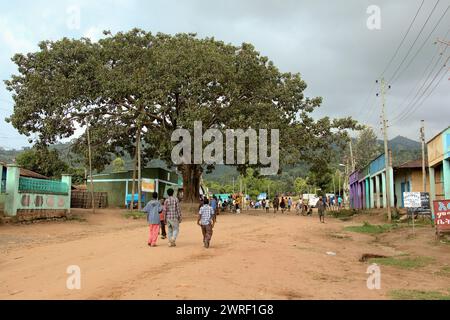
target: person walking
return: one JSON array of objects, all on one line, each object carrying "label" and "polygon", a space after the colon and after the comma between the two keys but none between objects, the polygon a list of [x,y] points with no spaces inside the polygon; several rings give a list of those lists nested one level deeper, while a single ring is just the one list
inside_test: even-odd
[{"label": "person walking", "polygon": [[278,196],[276,196],[273,201],[274,214],[276,212],[278,212],[279,206],[279,200]]},{"label": "person walking", "polygon": [[166,231],[166,222],[165,224],[166,217],[165,219],[166,213],[166,209],[164,205],[165,199],[162,199],[161,201],[161,205],[163,209],[161,213],[160,214],[160,225],[161,235],[161,239],[166,239],[167,234]]},{"label": "person walking", "polygon": [[147,221],[149,225],[149,236],[148,245],[151,247],[156,247],[156,242],[158,237],[160,225],[160,214],[163,210],[163,208],[158,200],[158,193],[154,192],[152,196],[153,199],[145,206],[143,210],[147,216]]},{"label": "person walking", "polygon": [[268,198],[265,202],[265,205],[266,213],[268,213],[270,208],[270,202]]},{"label": "person walking", "polygon": [[286,202],[284,197],[283,196],[281,200],[280,207],[283,214],[286,209]]},{"label": "person walking", "polygon": [[318,209],[319,218],[321,223],[325,223],[325,204],[323,198],[321,196],[316,205]]},{"label": "person walking", "polygon": [[287,205],[288,203],[288,210],[290,213],[292,205],[292,200],[290,196],[288,199]]},{"label": "person walking", "polygon": [[205,198],[203,206],[200,208],[197,223],[201,228],[203,236],[203,240],[204,246],[205,248],[209,248],[213,232],[213,228],[215,223],[215,213],[213,209],[209,204],[209,202],[207,198]]},{"label": "person walking", "polygon": [[169,197],[165,200],[166,216],[166,222],[168,227],[169,247],[176,247],[176,240],[179,234],[179,225],[182,221],[182,217],[180,205],[178,198],[173,196],[174,190],[170,188],[167,192]]},{"label": "person walking", "polygon": [[213,196],[213,197],[210,202],[210,205],[214,212],[214,219],[215,221],[218,214],[218,204],[216,196]]}]

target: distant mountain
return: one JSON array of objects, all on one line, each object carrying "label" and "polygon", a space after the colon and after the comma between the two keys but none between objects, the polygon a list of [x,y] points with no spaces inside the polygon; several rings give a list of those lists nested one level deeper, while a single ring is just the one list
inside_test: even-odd
[{"label": "distant mountain", "polygon": [[[393,153],[393,165],[399,165],[411,160],[416,160],[421,158],[421,143],[417,141],[401,136],[398,136],[389,141],[389,147]],[[239,175],[235,167],[222,165],[218,165],[212,173],[205,174],[204,178],[207,180],[212,180],[224,184],[229,184],[233,177],[238,177]],[[70,143],[52,145],[51,147],[58,150],[62,159],[75,167],[82,165],[77,161],[80,158],[71,152]],[[0,147],[0,161],[2,162],[11,163],[16,156],[27,148],[19,150],[7,150]],[[295,166],[287,166],[283,168],[283,172],[296,176],[303,176],[307,174],[307,167],[300,165]],[[125,166],[128,170],[133,168],[133,160],[128,154],[122,157],[125,162]],[[154,160],[149,164],[165,167],[165,163],[160,160]],[[105,171],[111,171],[112,165],[105,167]],[[380,145],[383,146],[383,141],[379,140]]]},{"label": "distant mountain", "polygon": [[408,150],[421,149],[421,143],[417,141],[401,136],[398,136],[389,141],[389,145],[392,150],[398,150],[396,151],[404,150]]},{"label": "distant mountain", "polygon": [[[389,141],[389,148],[392,150],[393,164],[395,166],[399,165],[412,160],[416,160],[421,159],[422,154],[421,151],[421,142],[416,141],[402,136],[398,136]],[[381,140],[380,143],[384,143]]]}]

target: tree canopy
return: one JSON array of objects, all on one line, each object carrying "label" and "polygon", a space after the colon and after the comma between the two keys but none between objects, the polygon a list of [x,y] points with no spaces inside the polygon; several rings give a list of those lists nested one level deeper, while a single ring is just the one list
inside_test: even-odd
[{"label": "tree canopy", "polygon": [[[193,130],[193,121],[203,121],[203,131],[210,128],[227,129],[280,129],[280,154],[282,163],[314,162],[318,169],[332,158],[331,144],[340,145],[348,139],[346,129],[357,129],[356,122],[350,118],[332,120],[327,117],[315,121],[310,114],[322,103],[322,98],[308,98],[304,95],[307,85],[298,73],[281,72],[268,58],[260,55],[251,44],[245,43],[238,46],[207,38],[200,39],[194,34],[153,34],[137,28],[127,32],[105,33],[105,37],[96,43],[84,38],[41,42],[37,52],[15,55],[12,60],[17,64],[19,73],[6,82],[8,90],[12,91],[15,104],[13,115],[8,119],[19,132],[26,135],[37,133],[39,143],[53,143],[62,138],[72,137],[77,127],[89,125],[95,152],[93,164],[99,171],[112,160],[114,154],[120,155],[125,152],[135,154],[137,136],[142,136],[144,162],[158,157],[171,165],[170,157],[173,144],[170,138],[173,130],[181,128]],[[194,164],[185,164],[178,167],[183,176],[186,198],[193,201],[198,195],[202,171],[214,167]],[[78,153],[86,154],[85,134],[76,140]],[[243,174],[249,166],[248,162],[238,167]]]}]

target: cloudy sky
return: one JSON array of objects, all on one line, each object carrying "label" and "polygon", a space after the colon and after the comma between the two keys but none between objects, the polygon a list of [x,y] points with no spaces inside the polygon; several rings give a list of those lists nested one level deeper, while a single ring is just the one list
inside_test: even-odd
[{"label": "cloudy sky", "polygon": [[[299,72],[308,84],[307,96],[323,96],[324,103],[315,115],[335,117],[351,116],[366,124],[372,125],[380,136],[381,100],[375,96],[379,89],[374,81],[383,74],[391,88],[386,95],[387,116],[390,121],[389,136],[401,135],[418,140],[420,119],[426,120],[426,134],[428,139],[450,125],[450,81],[449,62],[445,68],[444,64],[450,53],[450,47],[434,44],[437,38],[450,40],[450,0],[423,0],[403,0],[344,0],[336,1],[314,0],[185,0],[181,1],[123,0],[66,0],[19,0],[14,2],[0,1],[0,80],[8,79],[16,70],[10,59],[16,51],[23,53],[36,50],[38,42],[46,39],[57,40],[64,36],[76,38],[86,36],[96,40],[102,36],[102,30],[121,31],[137,27],[154,32],[176,33],[181,32],[196,32],[200,37],[209,36],[235,44],[250,42],[264,55],[269,57],[282,71]],[[27,139],[19,135],[3,119],[12,113],[13,106],[10,94],[1,82],[0,87],[0,147],[17,148],[27,145]],[[376,23],[376,12],[369,10],[373,4],[380,9],[380,29],[369,29],[367,21]],[[416,19],[398,52],[394,55],[417,12]]]}]

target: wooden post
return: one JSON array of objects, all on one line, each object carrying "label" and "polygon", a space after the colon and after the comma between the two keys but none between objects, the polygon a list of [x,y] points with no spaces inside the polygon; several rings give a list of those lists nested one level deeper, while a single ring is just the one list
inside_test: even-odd
[{"label": "wooden post", "polygon": [[91,148],[90,135],[89,126],[89,122],[87,122],[87,129],[86,129],[88,145],[89,171],[90,179],[91,199],[92,209],[92,213],[95,214],[95,208],[94,189],[93,183],[92,168],[92,161]]},{"label": "wooden post", "polygon": [[134,162],[133,173],[132,188],[132,192],[131,196],[130,207],[131,211],[134,211],[134,200],[135,192],[136,176],[137,160],[138,148],[137,141],[139,140],[136,140],[136,145],[135,149]]},{"label": "wooden post", "polygon": [[138,210],[140,211],[142,208],[141,200],[142,190],[141,163],[141,129],[139,126],[137,138],[138,152],[137,156],[138,158]]}]

